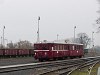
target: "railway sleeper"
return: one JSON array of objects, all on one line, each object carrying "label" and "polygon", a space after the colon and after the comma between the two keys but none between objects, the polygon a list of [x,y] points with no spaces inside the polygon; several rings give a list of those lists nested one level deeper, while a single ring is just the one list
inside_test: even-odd
[{"label": "railway sleeper", "polygon": [[54,72],[58,75],[63,75],[67,74],[71,71],[77,67],[69,67],[71,68],[66,68],[61,70],[57,72]]}]

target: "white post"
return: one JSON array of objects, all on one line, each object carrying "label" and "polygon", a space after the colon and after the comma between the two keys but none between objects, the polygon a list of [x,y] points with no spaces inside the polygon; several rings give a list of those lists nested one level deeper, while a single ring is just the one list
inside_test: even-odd
[{"label": "white post", "polygon": [[75,32],[76,26],[74,26],[74,44],[75,42]]},{"label": "white post", "polygon": [[57,41],[59,36],[57,33]]},{"label": "white post", "polygon": [[93,37],[94,32],[92,32],[92,47],[94,44],[94,35]]}]

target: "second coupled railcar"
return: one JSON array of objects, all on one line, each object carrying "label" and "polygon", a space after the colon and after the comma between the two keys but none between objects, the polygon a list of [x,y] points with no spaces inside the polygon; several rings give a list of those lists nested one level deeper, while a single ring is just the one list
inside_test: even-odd
[{"label": "second coupled railcar", "polygon": [[82,44],[70,44],[56,43],[35,43],[34,46],[34,50],[35,48],[34,52],[35,52],[34,58],[39,60],[40,61],[52,59],[65,58],[70,57],[71,58],[78,57],[82,57],[84,55],[83,46]]}]

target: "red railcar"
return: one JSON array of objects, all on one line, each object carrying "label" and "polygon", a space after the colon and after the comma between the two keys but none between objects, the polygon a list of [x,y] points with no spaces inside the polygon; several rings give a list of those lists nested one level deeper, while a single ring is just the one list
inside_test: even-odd
[{"label": "red railcar", "polygon": [[81,44],[70,44],[56,43],[36,43],[35,42],[34,47],[35,51],[34,49],[35,53],[34,58],[37,59],[39,59],[39,61],[51,59],[64,58],[69,57],[73,58],[74,57],[82,57],[84,54],[83,49],[83,45]]}]

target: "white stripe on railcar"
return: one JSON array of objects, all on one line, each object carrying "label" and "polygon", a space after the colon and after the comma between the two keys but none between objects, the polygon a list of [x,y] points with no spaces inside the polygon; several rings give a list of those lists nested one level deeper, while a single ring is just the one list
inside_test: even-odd
[{"label": "white stripe on railcar", "polygon": [[[69,51],[67,50],[50,50],[53,51]],[[49,50],[33,50],[36,51],[51,51]]]},{"label": "white stripe on railcar", "polygon": [[51,50],[54,51],[69,51],[67,50]]},{"label": "white stripe on railcar", "polygon": [[48,50],[33,50],[36,51],[50,51]]}]

